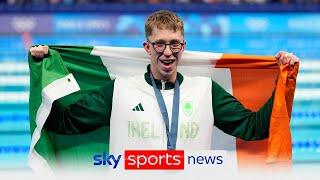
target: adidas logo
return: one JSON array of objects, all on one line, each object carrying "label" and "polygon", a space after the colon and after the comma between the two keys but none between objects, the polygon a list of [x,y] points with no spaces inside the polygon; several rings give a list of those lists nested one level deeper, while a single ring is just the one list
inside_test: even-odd
[{"label": "adidas logo", "polygon": [[139,104],[135,106],[136,107],[131,110],[133,111],[144,111],[144,110],[141,103],[139,103]]}]

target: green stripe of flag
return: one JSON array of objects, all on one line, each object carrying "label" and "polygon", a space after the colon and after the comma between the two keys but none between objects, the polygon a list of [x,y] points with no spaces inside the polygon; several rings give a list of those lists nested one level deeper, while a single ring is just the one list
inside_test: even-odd
[{"label": "green stripe of flag", "polygon": [[[30,71],[30,93],[29,104],[30,122],[31,136],[36,128],[36,115],[41,103],[41,92],[47,85],[56,80],[65,76],[71,72],[82,90],[62,98],[59,100],[62,105],[67,105],[75,102],[89,92],[91,92],[100,87],[110,80],[110,76],[106,68],[103,64],[100,57],[96,56],[90,55],[93,47],[58,46],[57,46],[50,46],[49,55],[42,60],[36,59],[29,55],[28,59]],[[35,146],[35,150],[48,162],[50,166],[54,168],[57,164],[59,158],[59,167],[62,164],[68,165],[70,160],[74,164],[82,164],[88,167],[88,164],[92,164],[92,158],[95,153],[99,152],[108,151],[108,147],[109,131],[108,127],[103,127],[86,134],[74,135],[60,135],[47,131],[43,129],[39,140]]]}]

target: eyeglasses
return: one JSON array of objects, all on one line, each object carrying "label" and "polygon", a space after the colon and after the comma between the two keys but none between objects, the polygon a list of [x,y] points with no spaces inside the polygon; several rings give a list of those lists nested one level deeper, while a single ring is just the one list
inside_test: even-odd
[{"label": "eyeglasses", "polygon": [[175,41],[173,41],[169,43],[161,42],[162,41],[157,42],[153,42],[153,43],[149,41],[147,41],[153,45],[153,47],[157,53],[163,53],[165,51],[167,44],[170,48],[170,49],[173,53],[177,53],[181,51],[182,47],[185,43],[185,41],[181,42]]}]

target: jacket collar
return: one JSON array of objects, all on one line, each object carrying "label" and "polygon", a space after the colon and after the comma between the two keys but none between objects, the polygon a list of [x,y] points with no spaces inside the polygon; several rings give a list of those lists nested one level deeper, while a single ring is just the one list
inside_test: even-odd
[{"label": "jacket collar", "polygon": [[[174,88],[174,83],[166,81],[162,81],[157,79],[155,79],[155,83],[157,87],[157,88],[165,90],[169,90]],[[144,75],[145,79],[148,84],[152,86],[152,82],[150,76],[150,63],[147,67],[147,71]],[[177,78],[180,86],[182,84],[183,80],[183,76],[178,71],[177,74]]]}]

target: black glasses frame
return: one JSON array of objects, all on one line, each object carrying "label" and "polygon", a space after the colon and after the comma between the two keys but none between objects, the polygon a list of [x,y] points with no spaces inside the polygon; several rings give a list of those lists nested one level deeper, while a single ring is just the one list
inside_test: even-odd
[{"label": "black glasses frame", "polygon": [[[186,43],[185,41],[181,42],[169,43],[156,42],[152,42],[148,41],[151,45],[152,43],[152,45],[156,52],[161,53],[163,53],[165,50],[167,46],[168,45],[171,51],[174,53],[180,52],[182,49],[183,45],[187,44]],[[159,47],[156,47],[157,43],[158,44],[164,45],[164,47],[162,51],[159,51]],[[177,49],[177,47],[172,47],[175,43],[175,45],[179,44],[180,45]]]}]

